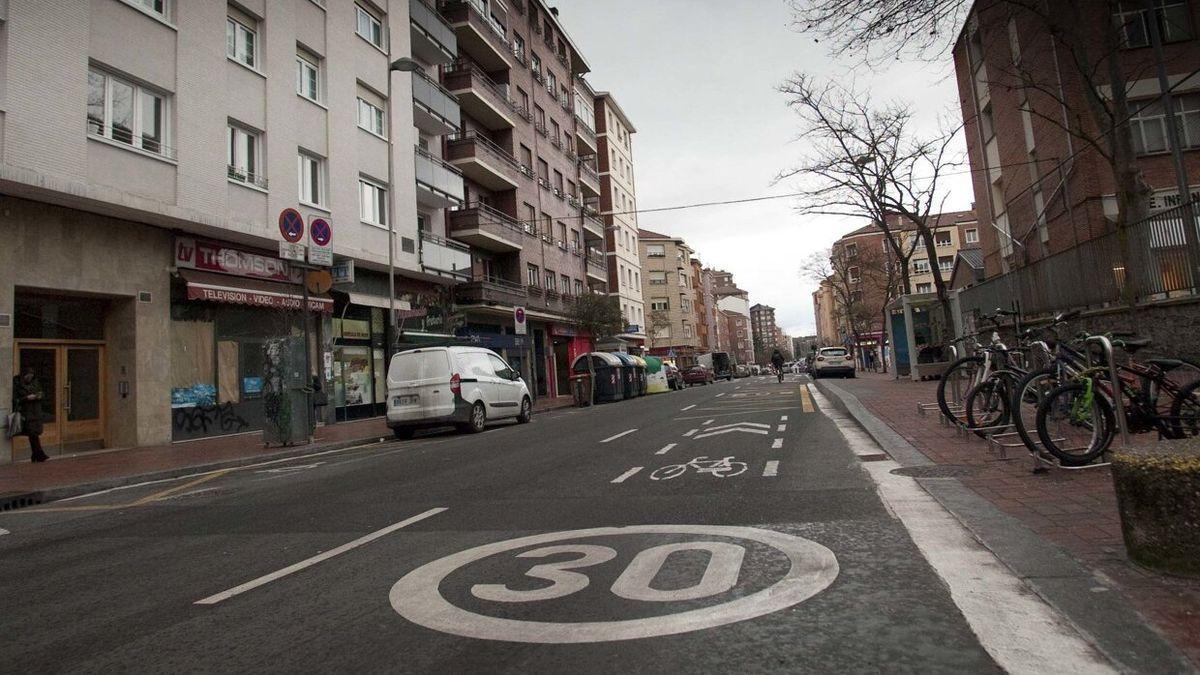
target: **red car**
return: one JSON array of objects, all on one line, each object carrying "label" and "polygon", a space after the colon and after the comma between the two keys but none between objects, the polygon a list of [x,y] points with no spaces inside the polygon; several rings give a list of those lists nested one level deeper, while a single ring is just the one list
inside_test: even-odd
[{"label": "red car", "polygon": [[683,375],[684,383],[690,386],[697,384],[705,385],[714,382],[714,377],[711,371],[703,366],[694,366],[684,371]]}]

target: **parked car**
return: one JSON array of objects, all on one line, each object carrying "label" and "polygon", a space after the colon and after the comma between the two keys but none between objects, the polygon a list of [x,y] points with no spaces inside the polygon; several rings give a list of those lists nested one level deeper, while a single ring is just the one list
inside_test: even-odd
[{"label": "parked car", "polygon": [[531,421],[532,397],[519,372],[513,369],[498,355],[491,350],[475,347],[432,347],[409,350],[395,354],[390,361],[387,376],[387,423],[397,438],[410,438],[416,429],[452,425],[463,431],[477,433],[482,432],[490,419],[515,418],[520,424]]},{"label": "parked car", "polygon": [[707,385],[715,381],[712,371],[703,366],[698,365],[687,369],[683,374],[684,382],[689,386],[697,384]]},{"label": "parked car", "polygon": [[683,373],[674,364],[664,363],[664,368],[669,388],[673,390],[680,390],[684,388],[685,384]]},{"label": "parked car", "polygon": [[739,364],[735,366],[734,377],[739,378],[744,378],[750,376],[750,368],[745,364]]},{"label": "parked car", "polygon": [[813,379],[828,376],[855,377],[855,366],[851,356],[845,348],[827,347],[819,350],[811,368]]}]

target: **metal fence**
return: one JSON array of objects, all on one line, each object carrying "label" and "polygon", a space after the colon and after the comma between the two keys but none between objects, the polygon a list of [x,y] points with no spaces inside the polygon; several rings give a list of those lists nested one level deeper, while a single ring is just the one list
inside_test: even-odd
[{"label": "metal fence", "polygon": [[965,316],[974,312],[990,313],[999,307],[1018,308],[1026,316],[1040,316],[1074,308],[1088,309],[1159,300],[1196,294],[1198,276],[1195,272],[1200,262],[1196,251],[1189,252],[1187,230],[1189,226],[1200,240],[1200,203],[1194,202],[1160,212],[1126,228],[1127,245],[1123,254],[1118,231],[1109,233],[961,291],[959,297],[961,311]]}]

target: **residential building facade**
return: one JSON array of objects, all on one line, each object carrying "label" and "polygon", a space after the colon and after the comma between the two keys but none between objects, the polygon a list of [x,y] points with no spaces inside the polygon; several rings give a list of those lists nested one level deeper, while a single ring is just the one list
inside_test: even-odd
[{"label": "residential building facade", "polygon": [[841,338],[838,331],[838,326],[835,295],[831,280],[822,280],[813,294],[814,317],[816,329],[817,346],[832,346],[841,344]]},{"label": "residential building facade", "polygon": [[642,229],[638,233],[643,281],[642,296],[647,299],[647,341],[649,354],[674,358],[680,366],[694,364],[698,342],[696,328],[695,293],[692,281],[692,250],[683,239]]},{"label": "residential building facade", "polygon": [[759,303],[750,307],[751,326],[753,333],[756,337],[756,358],[762,361],[764,352],[768,360],[773,350],[778,347],[776,338],[778,330],[776,325],[775,308]]},{"label": "residential building facade", "polygon": [[694,305],[695,323],[697,337],[697,353],[704,354],[713,351],[713,346],[717,336],[711,328],[713,308],[711,289],[706,287],[706,281],[711,283],[711,279],[706,279],[703,266],[699,258],[693,257],[691,261],[692,272],[691,279],[695,301]]},{"label": "residential building facade", "polygon": [[645,344],[645,310],[643,301],[636,210],[636,191],[633,165],[632,136],[637,131],[610,92],[598,92],[594,98],[600,191],[599,203],[605,227],[605,243],[608,268],[608,286],[610,296],[617,298],[628,328],[620,337],[632,345],[641,346]]}]

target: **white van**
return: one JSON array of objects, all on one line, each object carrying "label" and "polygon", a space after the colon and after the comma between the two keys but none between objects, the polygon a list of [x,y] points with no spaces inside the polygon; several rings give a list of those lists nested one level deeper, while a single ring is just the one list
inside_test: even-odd
[{"label": "white van", "polygon": [[410,438],[417,428],[453,425],[464,431],[475,433],[483,431],[489,419],[514,418],[522,424],[531,420],[532,398],[521,376],[493,351],[484,348],[455,346],[413,349],[395,354],[390,361],[387,376],[387,423],[397,438]]}]

